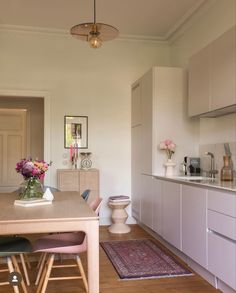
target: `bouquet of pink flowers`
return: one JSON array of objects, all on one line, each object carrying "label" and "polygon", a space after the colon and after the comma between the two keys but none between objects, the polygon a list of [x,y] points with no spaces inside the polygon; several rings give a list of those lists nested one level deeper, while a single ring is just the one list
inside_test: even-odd
[{"label": "bouquet of pink flowers", "polygon": [[49,169],[47,168],[51,165],[51,161],[50,164],[49,164],[42,160],[32,160],[32,158],[28,159],[23,159],[19,162],[16,165],[16,171],[22,175],[23,175],[24,179],[28,179],[34,177],[32,178],[39,179],[43,179],[45,175],[45,172]]},{"label": "bouquet of pink flowers", "polygon": [[175,152],[176,144],[172,141],[168,139],[166,139],[166,140],[160,143],[159,147],[161,150],[165,150],[167,155],[168,159],[171,159],[172,156]]}]

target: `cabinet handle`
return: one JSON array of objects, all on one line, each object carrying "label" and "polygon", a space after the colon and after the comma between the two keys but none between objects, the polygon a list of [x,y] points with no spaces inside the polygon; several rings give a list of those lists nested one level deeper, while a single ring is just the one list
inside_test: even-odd
[{"label": "cabinet handle", "polygon": [[207,231],[209,233],[215,234],[216,235],[224,239],[233,243],[234,244],[236,244],[236,241],[226,236],[215,231],[208,228]]}]

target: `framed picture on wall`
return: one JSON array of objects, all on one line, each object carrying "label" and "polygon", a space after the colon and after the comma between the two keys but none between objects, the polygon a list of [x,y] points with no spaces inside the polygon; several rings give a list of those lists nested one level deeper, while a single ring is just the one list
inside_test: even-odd
[{"label": "framed picture on wall", "polygon": [[75,145],[76,143],[79,149],[84,149],[88,148],[88,117],[86,116],[65,116],[64,119],[64,148],[69,148]]}]

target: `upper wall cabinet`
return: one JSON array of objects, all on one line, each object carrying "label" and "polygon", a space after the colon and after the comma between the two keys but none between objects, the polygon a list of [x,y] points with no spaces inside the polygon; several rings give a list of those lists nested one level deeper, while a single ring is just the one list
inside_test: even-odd
[{"label": "upper wall cabinet", "polygon": [[[200,115],[209,116],[215,116],[233,112],[236,104],[236,26],[235,26],[226,32],[220,37],[190,58],[189,67],[189,97],[188,112],[190,117]],[[225,107],[225,111],[216,111]],[[214,113],[209,115],[206,113]]]},{"label": "upper wall cabinet", "polygon": [[191,58],[189,65],[189,93],[188,112],[190,117],[205,113],[209,111],[210,103],[209,99],[210,95],[210,48],[211,47],[207,46]]},{"label": "upper wall cabinet", "polygon": [[228,31],[215,41],[212,44],[212,74],[211,78],[212,82],[211,91],[211,110],[215,110],[224,107],[236,104],[236,27],[234,27]]}]

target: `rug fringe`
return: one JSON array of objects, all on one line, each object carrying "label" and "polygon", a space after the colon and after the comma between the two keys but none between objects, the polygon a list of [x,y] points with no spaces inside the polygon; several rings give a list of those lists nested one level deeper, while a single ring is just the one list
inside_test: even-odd
[{"label": "rug fringe", "polygon": [[145,277],[131,278],[120,278],[117,280],[122,281],[128,281],[137,280],[152,279],[170,278],[175,277],[185,277],[192,276],[195,274],[191,273],[189,274],[174,275],[158,276]]}]

